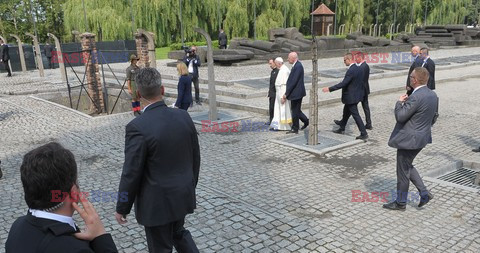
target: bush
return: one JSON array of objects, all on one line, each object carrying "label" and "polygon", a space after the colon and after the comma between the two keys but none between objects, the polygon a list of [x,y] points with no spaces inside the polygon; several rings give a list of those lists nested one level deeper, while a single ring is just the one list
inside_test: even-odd
[{"label": "bush", "polygon": [[[186,46],[190,47],[194,45],[198,47],[199,46],[206,46],[207,44],[207,42],[205,41],[199,41],[195,42],[185,42],[185,46]],[[172,51],[177,50],[182,50],[182,43],[174,43],[170,45],[170,48]],[[213,48],[219,49],[218,40],[213,40],[212,43]]]},{"label": "bush", "polygon": [[[389,38],[393,35],[389,33],[388,33],[384,36],[388,39],[391,39]],[[395,33],[394,32],[393,37],[392,39],[398,36],[400,33]]]}]

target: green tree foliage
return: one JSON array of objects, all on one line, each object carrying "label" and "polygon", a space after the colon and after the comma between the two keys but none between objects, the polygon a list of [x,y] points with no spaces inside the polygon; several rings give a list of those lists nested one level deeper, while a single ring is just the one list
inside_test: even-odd
[{"label": "green tree foliage", "polygon": [[[32,14],[30,10],[30,1],[33,2],[34,15],[36,19],[40,42],[46,41],[48,32],[55,34],[64,42],[72,40],[72,29],[82,33],[87,30],[97,35],[98,40],[133,39],[133,33],[131,17],[135,19],[134,28],[141,28],[154,33],[157,47],[182,41],[181,25],[183,22],[183,33],[185,42],[203,41],[203,37],[194,31],[194,27],[200,27],[209,32],[214,40],[218,34],[219,25],[225,30],[229,38],[240,37],[253,37],[254,31],[257,37],[266,37],[269,28],[283,27],[285,23],[287,27],[295,26],[306,35],[310,35],[312,1],[315,9],[323,2],[337,14],[337,26],[347,24],[347,32],[351,26],[356,31],[358,24],[362,24],[365,32],[375,21],[382,25],[383,35],[392,23],[400,24],[399,31],[404,30],[406,24],[414,23],[422,26],[425,22],[425,10],[428,6],[427,24],[456,24],[471,23],[479,18],[480,0],[84,0],[0,0],[0,33],[11,41],[10,33],[18,34],[27,42],[32,41],[24,36],[25,32],[33,32]],[[87,12],[87,28],[86,30],[83,12],[83,1]],[[180,19],[180,6],[183,14]],[[129,7],[132,2],[133,8]]]}]

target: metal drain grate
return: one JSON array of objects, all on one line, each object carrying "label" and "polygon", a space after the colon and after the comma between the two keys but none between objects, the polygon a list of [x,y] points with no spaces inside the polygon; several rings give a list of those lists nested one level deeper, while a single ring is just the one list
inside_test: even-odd
[{"label": "metal drain grate", "polygon": [[480,186],[474,184],[475,179],[477,175],[479,172],[466,168],[460,168],[456,170],[437,178],[440,180],[460,185],[474,188],[480,190]]}]

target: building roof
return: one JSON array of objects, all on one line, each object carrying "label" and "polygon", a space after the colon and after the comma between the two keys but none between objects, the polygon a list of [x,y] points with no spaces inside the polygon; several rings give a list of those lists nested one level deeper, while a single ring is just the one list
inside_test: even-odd
[{"label": "building roof", "polygon": [[313,15],[335,15],[335,13],[330,10],[326,5],[322,3],[315,11],[310,14]]}]

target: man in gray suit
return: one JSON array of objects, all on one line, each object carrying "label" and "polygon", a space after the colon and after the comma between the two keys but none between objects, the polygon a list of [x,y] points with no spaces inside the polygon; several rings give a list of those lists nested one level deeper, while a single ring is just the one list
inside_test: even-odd
[{"label": "man in gray suit", "polygon": [[412,88],[414,89],[410,96],[405,94],[400,97],[395,106],[395,117],[397,122],[389,140],[388,145],[397,149],[397,164],[396,168],[397,176],[397,185],[396,200],[382,206],[387,209],[405,211],[410,181],[415,185],[419,192],[420,196],[420,202],[418,207],[422,207],[434,197],[426,188],[418,172],[412,164],[417,155],[427,144],[432,142],[431,132],[431,128],[434,122],[434,118],[438,108],[438,98],[436,94],[426,86],[428,82],[429,72],[424,67],[419,67],[414,70],[410,76]]}]

